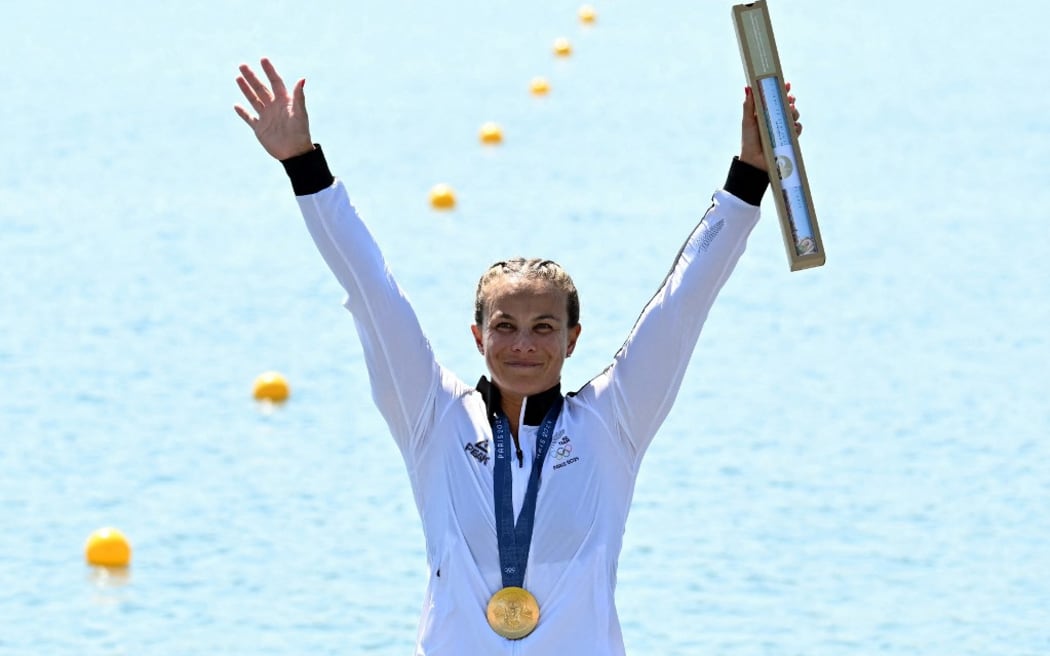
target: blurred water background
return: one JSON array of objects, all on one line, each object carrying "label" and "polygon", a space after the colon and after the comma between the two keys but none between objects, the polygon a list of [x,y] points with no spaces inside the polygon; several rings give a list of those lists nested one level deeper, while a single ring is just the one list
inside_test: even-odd
[{"label": "blurred water background", "polygon": [[[3,146],[0,175],[0,653],[14,655],[411,654],[425,579],[423,540],[400,458],[369,396],[359,344],[337,288],[305,232],[287,180],[234,113],[236,65],[269,55],[290,79],[304,75],[314,134],[376,234],[443,362],[469,381],[484,372],[468,333],[474,283],[490,261],[515,254],[552,256],[572,271],[583,298],[583,337],[563,379],[574,390],[606,365],[724,176],[737,144],[743,74],[727,2],[597,3],[598,23],[582,27],[574,2],[190,2],[26,3],[8,5],[0,22]],[[772,202],[709,319],[679,397],[642,470],[621,560],[618,602],[629,654],[1018,656],[1050,653],[1050,404],[1047,399],[1049,101],[1046,5],[948,1],[840,3],[794,0],[770,5],[782,60],[804,116],[803,149],[828,258],[824,268],[789,274]],[[85,566],[82,548],[90,531],[110,524],[132,539],[135,561],[123,576]],[[269,368],[284,372],[293,386],[289,403],[268,409],[251,399],[251,380]],[[450,214],[431,211],[426,192],[438,181],[455,187],[460,205]],[[488,119],[503,125],[505,144],[484,149],[476,131]],[[561,35],[573,41],[572,58],[553,58],[550,44]],[[550,96],[530,97],[528,80],[548,76]]]}]

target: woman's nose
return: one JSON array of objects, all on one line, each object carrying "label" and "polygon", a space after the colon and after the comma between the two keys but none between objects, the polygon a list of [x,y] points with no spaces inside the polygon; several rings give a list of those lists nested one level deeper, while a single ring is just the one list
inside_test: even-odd
[{"label": "woman's nose", "polygon": [[534,341],[531,335],[526,331],[520,331],[516,336],[513,345],[513,349],[516,351],[530,351],[535,349]]}]

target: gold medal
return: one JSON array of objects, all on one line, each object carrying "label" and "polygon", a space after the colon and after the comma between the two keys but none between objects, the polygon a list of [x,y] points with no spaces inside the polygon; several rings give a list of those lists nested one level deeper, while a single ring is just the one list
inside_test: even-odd
[{"label": "gold medal", "polygon": [[513,640],[520,639],[528,635],[536,628],[539,618],[539,606],[534,596],[526,590],[519,587],[509,586],[500,590],[492,596],[488,604],[486,612],[488,623],[498,635]]}]

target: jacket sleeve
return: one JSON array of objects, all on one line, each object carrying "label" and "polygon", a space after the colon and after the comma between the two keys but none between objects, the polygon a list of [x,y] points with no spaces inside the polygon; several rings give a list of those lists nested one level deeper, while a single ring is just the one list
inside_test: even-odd
[{"label": "jacket sleeve", "polygon": [[284,163],[297,194],[297,200],[311,237],[326,263],[347,294],[344,305],[352,313],[363,348],[374,400],[403,452],[417,443],[423,436],[422,418],[425,410],[433,401],[440,378],[440,372],[429,343],[407,298],[393,277],[373,236],[351,203],[343,183],[331,176],[319,147],[308,154]]},{"label": "jacket sleeve", "polygon": [[597,393],[603,397],[605,407],[611,409],[629,459],[636,465],[669,412],[677,394],[706,318],[717,296],[744,251],[747,238],[758,221],[761,198],[769,181],[765,172],[734,159],[725,187],[713,195],[712,204],[684,244],[662,284],[644,308],[624,344],[616,354],[612,365],[594,381]]}]

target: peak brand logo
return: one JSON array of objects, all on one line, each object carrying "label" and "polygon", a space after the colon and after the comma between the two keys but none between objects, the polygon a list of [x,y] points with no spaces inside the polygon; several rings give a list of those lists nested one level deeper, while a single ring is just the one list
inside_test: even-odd
[{"label": "peak brand logo", "polygon": [[488,448],[489,441],[486,439],[475,443],[467,442],[465,446],[464,450],[477,460],[481,465],[487,465],[489,461]]}]

